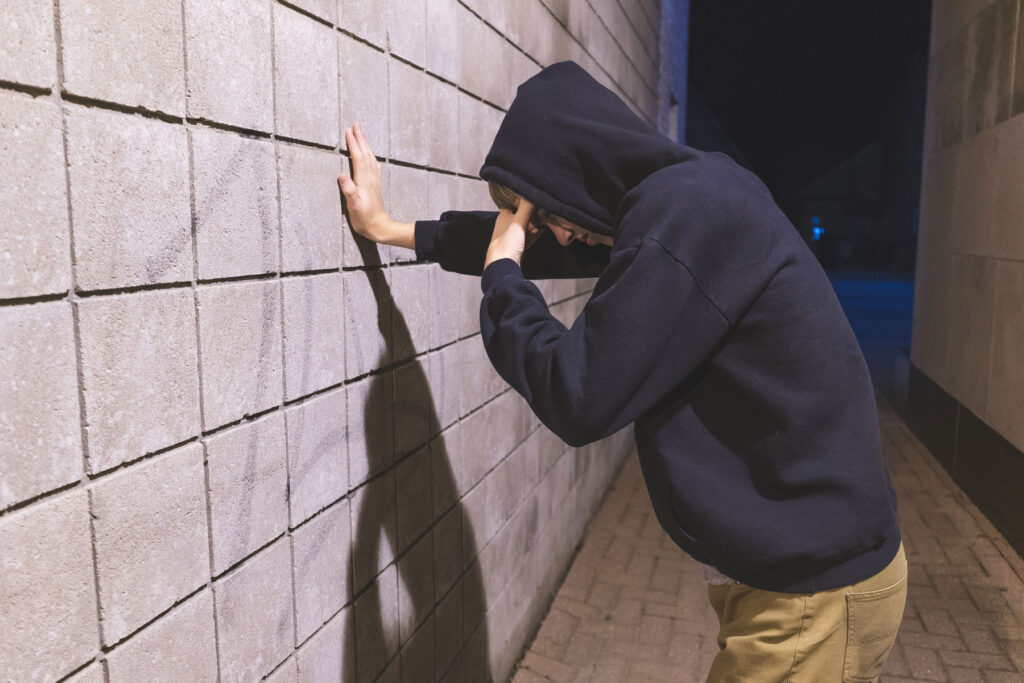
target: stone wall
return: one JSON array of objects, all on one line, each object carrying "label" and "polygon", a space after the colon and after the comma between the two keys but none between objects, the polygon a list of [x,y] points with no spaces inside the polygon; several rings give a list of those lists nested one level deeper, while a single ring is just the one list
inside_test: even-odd
[{"label": "stone wall", "polygon": [[933,8],[913,331],[911,405],[914,422],[936,455],[1018,549],[1024,553],[1024,508],[1019,493],[1024,483],[1024,307],[1024,104],[1024,40],[1020,0],[935,0]]},{"label": "stone wall", "polygon": [[[0,566],[0,680],[473,681],[507,678],[608,484],[632,446],[629,430],[583,448],[569,448],[543,426],[491,368],[478,335],[479,279],[445,273],[409,251],[356,241],[344,222],[336,177],[348,164],[342,130],[359,118],[383,163],[390,211],[399,219],[430,218],[449,208],[488,209],[492,202],[476,173],[517,84],[551,62],[574,58],[651,122],[657,115],[659,0],[1,0],[0,5]],[[594,281],[565,280],[540,285],[557,316],[568,323],[582,310]]]}]

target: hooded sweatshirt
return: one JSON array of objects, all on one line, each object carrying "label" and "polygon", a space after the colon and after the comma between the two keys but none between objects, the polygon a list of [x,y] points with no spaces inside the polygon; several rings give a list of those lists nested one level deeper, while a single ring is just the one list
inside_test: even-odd
[{"label": "hooded sweatshirt", "polygon": [[[525,398],[543,423],[571,446],[586,445],[632,423],[642,470],[658,521],[681,549],[737,581],[771,591],[809,593],[852,584],[880,572],[894,557],[900,544],[893,493],[883,461],[874,393],[862,353],[825,273],[761,181],[726,156],[679,146],[634,115],[622,101],[573,62],[552,64],[520,86],[479,175],[507,186],[530,201],[589,230],[613,237],[613,246],[558,245],[549,231],[523,254],[522,265],[500,258],[482,271],[481,333],[489,358],[501,376]],[[495,212],[446,212],[439,220],[416,223],[417,256],[438,261],[444,269],[480,274],[496,216]],[[590,299],[570,328],[555,320],[531,278],[599,276]]]}]

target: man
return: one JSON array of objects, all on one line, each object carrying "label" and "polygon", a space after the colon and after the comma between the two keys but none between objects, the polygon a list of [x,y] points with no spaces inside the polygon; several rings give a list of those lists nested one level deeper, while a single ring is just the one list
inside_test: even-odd
[{"label": "man", "polygon": [[[520,86],[481,171],[501,212],[446,212],[439,221],[396,224],[383,211],[377,166],[360,127],[346,132],[356,178],[339,177],[354,230],[375,240],[411,248],[449,270],[482,275],[481,333],[488,355],[501,376],[525,397],[542,422],[570,445],[583,445],[632,424],[646,484],[659,521],[678,546],[709,567],[709,597],[720,619],[719,647],[709,680],[871,681],[878,676],[898,632],[906,596],[906,566],[891,488],[882,458],[875,400],[865,361],[826,276],[761,182],[726,156],[678,146],[636,117],[621,100],[570,61],[550,66]],[[552,317],[539,291],[527,278],[600,276],[582,314],[568,329]]]}]

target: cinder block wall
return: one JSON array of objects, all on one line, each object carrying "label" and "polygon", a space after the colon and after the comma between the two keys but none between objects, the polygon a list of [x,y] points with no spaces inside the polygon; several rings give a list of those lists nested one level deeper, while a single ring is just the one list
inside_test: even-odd
[{"label": "cinder block wall", "polygon": [[[632,446],[628,431],[583,448],[570,448],[539,424],[522,399],[492,371],[478,336],[479,281],[414,261],[414,253],[357,241],[345,225],[335,178],[348,165],[342,130],[359,118],[384,164],[390,210],[400,219],[430,218],[449,208],[490,208],[486,187],[475,175],[517,84],[550,62],[574,58],[652,122],[657,112],[659,0],[132,0],[0,0],[0,653],[0,680],[473,681],[506,679],[611,478]],[[593,281],[543,282],[554,312],[567,323],[581,311]]]},{"label": "cinder block wall", "polygon": [[933,13],[914,318],[912,362],[973,414],[984,420],[1019,449],[1024,449],[1024,358],[1021,354],[1024,324],[1024,158],[1024,38],[1019,0],[934,0]]}]

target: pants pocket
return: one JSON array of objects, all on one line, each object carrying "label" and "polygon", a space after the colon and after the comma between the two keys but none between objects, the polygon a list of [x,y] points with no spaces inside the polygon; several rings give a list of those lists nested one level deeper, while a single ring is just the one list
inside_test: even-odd
[{"label": "pants pocket", "polygon": [[906,575],[901,580],[889,587],[869,592],[850,593],[846,596],[848,621],[847,638],[843,683],[864,683],[878,678],[892,648],[902,620],[906,598]]}]

